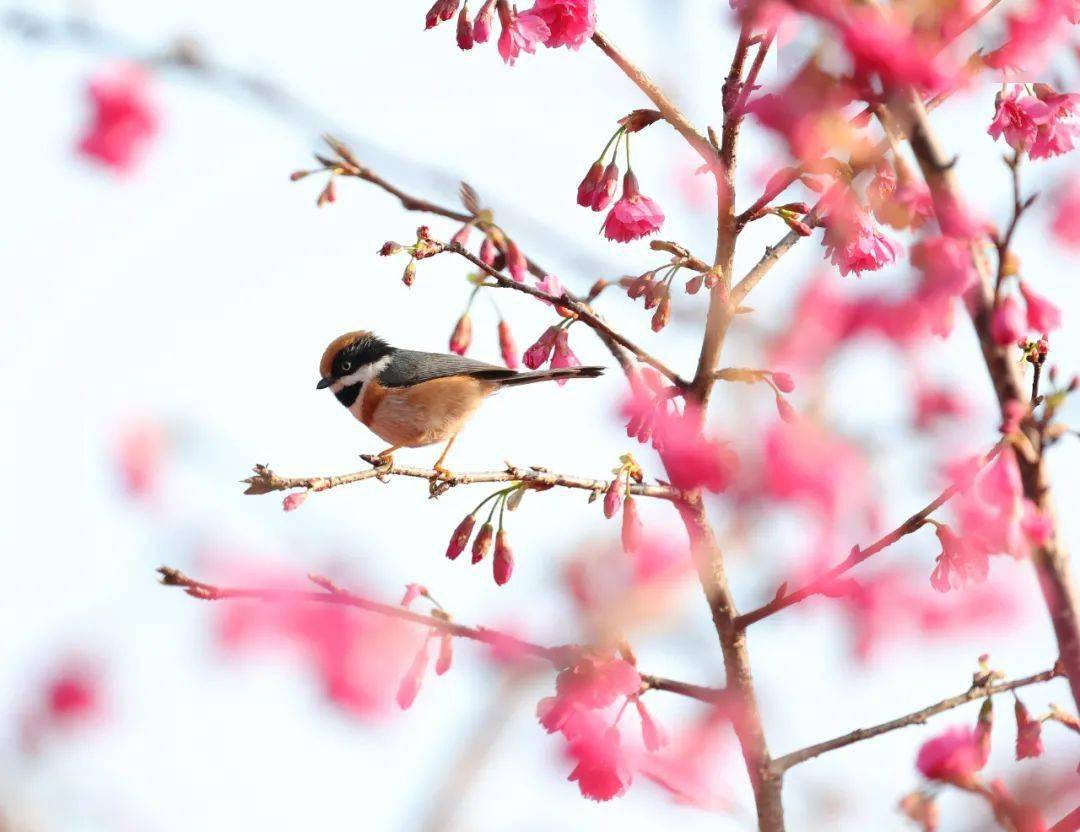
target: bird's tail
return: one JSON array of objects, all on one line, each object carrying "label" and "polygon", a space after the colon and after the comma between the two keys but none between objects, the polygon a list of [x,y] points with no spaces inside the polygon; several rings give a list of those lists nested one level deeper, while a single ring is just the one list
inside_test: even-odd
[{"label": "bird's tail", "polygon": [[575,367],[519,373],[501,381],[501,386],[507,387],[524,385],[538,382],[553,381],[577,378],[595,378],[601,375],[605,368],[598,366]]}]

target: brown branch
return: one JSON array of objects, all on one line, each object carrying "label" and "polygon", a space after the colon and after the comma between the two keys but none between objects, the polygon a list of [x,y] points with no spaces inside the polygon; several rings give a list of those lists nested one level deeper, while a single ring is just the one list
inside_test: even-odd
[{"label": "brown branch", "polygon": [[[589,491],[594,499],[605,491],[611,481],[554,473],[542,468],[521,468],[510,465],[502,471],[445,474],[436,470],[402,466],[392,463],[360,471],[338,475],[288,478],[279,476],[266,466],[257,464],[254,469],[254,475],[242,481],[248,487],[244,493],[254,495],[298,489],[322,491],[371,479],[384,479],[393,475],[426,480],[436,487],[435,497],[455,486],[484,483],[519,483],[533,489],[560,487]],[[630,483],[630,493],[638,496],[674,500],[679,492],[671,486]]]},{"label": "brown branch", "polygon": [[[162,585],[180,587],[187,594],[197,599],[210,601],[246,599],[275,603],[293,602],[334,604],[351,607],[429,628],[452,636],[471,640],[544,660],[561,670],[573,664],[586,649],[576,645],[542,646],[496,630],[459,624],[440,611],[440,615],[425,615],[401,606],[379,602],[340,588],[324,577],[316,575],[308,576],[322,591],[222,587],[192,579],[173,567],[161,566],[158,571]],[[722,704],[726,698],[725,690],[682,682],[655,675],[642,673],[643,690],[659,690],[671,692],[713,705]]]},{"label": "brown branch", "polygon": [[[835,581],[851,569],[925,525],[929,516],[944,505],[961,490],[956,484],[951,484],[929,503],[891,531],[882,536],[864,550],[855,545],[849,556],[798,590],[788,592],[782,586],[772,601],[739,617],[736,622],[737,628],[744,629],[752,624],[817,594],[827,594]],[[978,464],[980,469],[990,462],[1000,452],[1007,442],[1003,438],[989,452],[981,457]]]},{"label": "brown branch", "polygon": [[[1055,633],[1065,674],[1069,680],[1074,702],[1080,705],[1080,596],[1072,578],[1069,558],[1057,524],[1049,478],[1042,453],[1031,458],[1017,453],[1017,460],[1025,497],[1033,502],[1041,514],[1052,522],[1053,530],[1048,541],[1032,548],[1032,560]],[[982,285],[969,294],[969,312],[979,337],[983,357],[1004,417],[1012,402],[1028,403],[1021,367],[1012,360],[1008,348],[997,345],[992,334],[994,287],[990,266],[978,243],[971,244],[972,260]],[[938,142],[921,99],[912,93],[906,92],[895,97],[893,105],[908,125],[909,141],[934,199],[938,216],[946,216],[963,205],[950,159]],[[1041,447],[1036,425],[1022,427],[1034,448]]]},{"label": "brown branch", "polygon": [[1059,665],[1049,670],[1016,680],[986,685],[974,685],[963,693],[946,699],[901,717],[870,727],[855,730],[844,735],[803,748],[773,760],[773,767],[782,772],[794,766],[825,753],[908,726],[925,723],[930,717],[953,709],[975,700],[1024,687],[1049,681],[1063,674]]}]

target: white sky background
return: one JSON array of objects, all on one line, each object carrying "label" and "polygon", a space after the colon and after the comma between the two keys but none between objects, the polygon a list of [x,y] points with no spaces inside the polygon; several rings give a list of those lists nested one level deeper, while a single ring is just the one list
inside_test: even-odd
[{"label": "white sky background", "polygon": [[[337,554],[372,592],[393,601],[406,581],[421,580],[464,622],[518,622],[540,641],[572,640],[554,584],[558,562],[585,533],[615,537],[578,495],[531,495],[512,521],[518,573],[498,592],[488,577],[442,558],[448,533],[483,493],[462,488],[430,504],[421,484],[367,485],[316,495],[299,511],[285,516],[276,497],[243,498],[236,482],[255,461],[295,474],[349,471],[377,442],[313,385],[320,350],[341,330],[370,326],[398,345],[441,350],[467,295],[460,265],[445,257],[424,264],[411,292],[398,281],[403,262],[373,255],[384,239],[409,240],[421,218],[365,184],[340,182],[338,204],[315,211],[316,183],[289,184],[287,172],[305,165],[315,135],[174,74],[155,83],[164,129],[140,171],[122,182],[74,157],[71,147],[84,119],[83,79],[107,63],[86,51],[0,40],[4,220],[0,228],[4,290],[0,421],[8,473],[0,482],[4,568],[0,609],[0,714],[17,714],[43,664],[69,646],[104,656],[116,698],[109,727],[62,746],[29,769],[12,754],[0,758],[0,801],[56,830],[412,829],[492,693],[492,675],[469,645],[459,645],[455,670],[426,684],[412,710],[375,728],[357,725],[323,707],[306,676],[292,665],[250,660],[232,667],[210,649],[210,609],[155,585],[152,569],[162,562],[187,566],[199,544],[220,543],[293,562],[299,574]],[[176,3],[95,2],[95,19],[152,48],[180,34],[193,34],[214,59],[275,78],[359,138],[356,153],[406,189],[451,203],[457,176],[467,178],[538,258],[575,289],[655,263],[644,242],[616,248],[596,236],[600,218],[573,205],[574,188],[619,117],[645,100],[596,49],[542,51],[506,69],[491,44],[464,56],[454,47],[452,26],[424,34],[425,1],[270,4],[200,0]],[[750,645],[770,742],[775,754],[919,707],[965,688],[975,657],[986,649],[1013,676],[1041,670],[1053,662],[1051,632],[1040,614],[1014,632],[899,649],[866,670],[851,665],[827,603],[755,626]],[[725,819],[673,805],[647,783],[607,806],[588,803],[563,778],[569,767],[529,714],[547,679],[524,701],[462,809],[463,829],[623,828],[743,829],[748,815]],[[496,467],[503,459],[600,476],[628,446],[609,408],[619,383],[612,377],[594,384],[528,388],[489,403],[454,448],[452,468]],[[673,94],[696,124],[718,121],[719,86],[732,43],[711,2],[599,1],[601,29]],[[919,741],[952,722],[975,719],[970,708],[807,764],[789,776],[787,807],[792,829],[823,828],[823,793],[845,796],[849,810],[828,829],[903,829],[891,806],[916,783],[912,763]],[[848,431],[884,448],[874,472],[890,526],[925,501],[927,448],[889,445],[905,401],[884,354],[869,348],[850,361],[828,407]],[[166,503],[153,515],[123,502],[114,489],[109,453],[120,426],[142,415],[167,419],[181,438]],[[990,88],[935,115],[947,147],[962,150],[958,172],[974,203],[1001,222],[1010,199],[999,150],[985,134],[993,93]],[[694,160],[675,133],[658,125],[634,143],[635,170],[669,215],[663,234],[709,252],[712,220],[680,198],[673,174]],[[707,684],[722,682],[721,658],[702,602],[692,594],[682,612],[683,637],[638,642],[644,669]],[[1040,222],[1028,222],[1017,239],[1027,276],[1065,308],[1068,327],[1079,302],[1074,263],[1051,250]],[[753,303],[767,321],[821,261],[817,237],[799,248],[764,282]],[[961,325],[941,354],[958,362],[943,372],[986,402],[989,390],[969,330]],[[1053,467],[1068,544],[1076,551],[1077,445],[1056,449]],[[762,601],[777,572],[743,560],[732,575],[742,607]],[[743,194],[758,194],[755,176],[771,160],[772,144],[753,127],[744,133]],[[547,322],[525,299],[499,298],[524,348]],[[673,327],[650,342],[677,367],[692,368],[696,344]],[[762,221],[740,241],[740,272],[784,229]],[[992,771],[1012,772],[1010,716],[1002,698]],[[648,333],[648,317],[614,297],[604,307],[634,337]],[[474,355],[495,360],[494,315],[478,306]],[[763,393],[718,395],[718,424],[739,408],[769,404]],[[586,363],[611,363],[601,346],[575,329],[571,342]],[[1055,356],[1075,371],[1076,328],[1053,339]],[[1032,169],[1028,187],[1060,177],[1076,160],[1070,158]],[[995,439],[990,411],[961,447],[986,447]],[[1030,693],[1033,709],[1069,698],[1064,684]],[[948,801],[944,829],[961,829],[971,802]],[[1073,738],[1048,729],[1049,752],[1077,756]],[[1035,591],[1029,571],[996,558],[994,566]],[[930,544],[924,539],[889,555],[921,557],[930,571]],[[671,725],[680,705],[654,697],[652,708]],[[420,174],[394,158],[417,160],[441,176]],[[742,796],[745,778],[734,760],[729,778]],[[725,364],[752,364],[736,343]],[[661,508],[649,507],[649,523],[674,522]],[[790,529],[778,528],[775,548],[792,547]],[[884,273],[863,276],[863,288],[887,285]],[[429,449],[401,454],[409,462],[430,462]],[[0,741],[11,748],[13,719],[4,719]],[[67,4],[39,2],[33,8],[61,15]],[[432,220],[436,235],[454,228]]]}]

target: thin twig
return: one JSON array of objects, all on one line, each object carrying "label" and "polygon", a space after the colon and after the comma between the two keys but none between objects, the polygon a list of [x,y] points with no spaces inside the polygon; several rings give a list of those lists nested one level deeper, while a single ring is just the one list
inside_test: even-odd
[{"label": "thin twig", "polygon": [[[502,471],[455,473],[448,474],[431,469],[415,468],[392,463],[342,475],[282,478],[264,464],[255,466],[254,475],[242,481],[248,487],[244,493],[255,495],[298,489],[322,491],[371,479],[384,479],[393,475],[426,480],[438,488],[437,495],[455,486],[483,483],[519,483],[533,490],[560,487],[589,491],[593,495],[599,495],[608,487],[610,481],[556,473],[537,468],[521,468],[509,465]],[[670,486],[630,483],[630,493],[639,496],[672,500],[678,495],[677,490]]]},{"label": "thin twig", "polygon": [[[932,513],[943,506],[962,489],[955,483],[950,485],[925,506],[894,529],[881,537],[865,549],[855,546],[849,556],[801,588],[789,593],[782,586],[772,601],[737,618],[736,627],[744,629],[752,624],[817,594],[827,594],[836,580],[854,567],[922,527]],[[978,465],[980,469],[986,465],[1002,450],[1007,442],[1003,439],[979,459]]]},{"label": "thin twig", "polygon": [[1059,665],[1046,671],[1011,681],[987,685],[974,685],[963,693],[946,699],[901,717],[871,727],[859,729],[838,737],[797,750],[774,760],[773,765],[777,770],[782,771],[825,753],[886,733],[916,724],[923,724],[931,717],[973,701],[1020,688],[1049,681],[1063,674]]},{"label": "thin twig", "polygon": [[[195,599],[211,601],[247,599],[275,603],[322,603],[346,606],[404,621],[457,637],[475,641],[522,655],[543,659],[559,669],[567,668],[586,652],[586,648],[576,645],[544,646],[495,630],[458,624],[445,615],[435,616],[418,613],[404,607],[382,603],[340,588],[324,577],[316,575],[308,576],[322,591],[222,587],[192,579],[175,568],[163,566],[157,569],[162,585],[179,587]],[[640,674],[644,690],[663,690],[711,704],[722,704],[726,693],[721,689],[695,685],[650,674]]]}]

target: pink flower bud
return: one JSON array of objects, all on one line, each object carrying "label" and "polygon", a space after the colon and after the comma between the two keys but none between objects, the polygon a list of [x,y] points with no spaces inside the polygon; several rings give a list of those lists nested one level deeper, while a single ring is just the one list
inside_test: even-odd
[{"label": "pink flower bud", "polygon": [[1001,301],[993,312],[991,323],[991,334],[997,346],[1006,346],[1016,343],[1025,333],[1025,322],[1023,313],[1017,300],[1012,296],[1008,296]]},{"label": "pink flower bud", "polygon": [[408,670],[402,679],[397,693],[396,700],[400,708],[404,710],[411,707],[420,689],[427,667],[429,659],[429,640],[426,639],[423,645],[414,658]]},{"label": "pink flower bud", "polygon": [[310,492],[306,491],[295,492],[288,494],[283,501],[283,507],[284,511],[289,512],[296,510],[305,502]]},{"label": "pink flower bud", "polygon": [[991,735],[993,723],[993,706],[991,696],[984,699],[980,710],[974,732],[974,739],[980,750],[982,759],[985,761],[989,756],[991,748]]},{"label": "pink flower bud", "polygon": [[450,20],[457,10],[459,0],[437,0],[429,10],[425,18],[425,29],[430,29],[442,22]]},{"label": "pink flower bud", "polygon": [[336,201],[336,192],[333,175],[328,179],[324,188],[320,193],[317,199],[317,207],[322,207],[325,205],[330,204]]},{"label": "pink flower bud", "polygon": [[784,422],[793,423],[797,421],[797,413],[788,401],[781,395],[777,394],[775,398],[778,412],[781,418]]},{"label": "pink flower bud", "polygon": [[485,237],[480,249],[479,256],[482,262],[488,266],[493,266],[498,255],[498,250],[494,243],[490,237]]},{"label": "pink flower bud", "polygon": [[703,274],[699,273],[686,282],[685,290],[688,294],[693,295],[697,294],[702,287],[704,279]]},{"label": "pink flower bud", "polygon": [[630,299],[635,300],[640,297],[646,296],[651,292],[652,286],[652,277],[643,275],[631,281],[627,289],[627,294]]},{"label": "pink flower bud", "polygon": [[494,527],[490,522],[486,522],[480,529],[473,543],[472,550],[472,563],[477,564],[486,557],[494,535]]},{"label": "pink flower bud", "polygon": [[617,123],[625,127],[627,133],[631,133],[638,132],[654,123],[663,117],[659,111],[651,109],[636,109],[623,118],[619,119]]},{"label": "pink flower bud", "polygon": [[603,177],[604,171],[604,167],[600,161],[596,161],[592,165],[578,187],[577,194],[577,201],[578,205],[587,208],[592,206],[594,194]]},{"label": "pink flower bud", "polygon": [[494,6],[495,0],[486,0],[476,17],[473,28],[473,38],[475,43],[484,43],[489,40],[491,33],[494,14]]},{"label": "pink flower bud", "polygon": [[518,349],[513,337],[513,335],[508,323],[504,320],[499,320],[498,333],[500,349],[503,361],[509,369],[517,369],[520,365],[520,361],[518,357]]},{"label": "pink flower bud", "polygon": [[401,252],[404,248],[399,244],[392,241],[388,241],[379,249],[378,254],[381,256],[390,256]]},{"label": "pink flower bud", "polygon": [[512,240],[507,240],[506,255],[507,267],[515,281],[520,283],[524,282],[527,271],[527,263],[516,243]]},{"label": "pink flower bud", "polygon": [[785,372],[772,372],[772,378],[773,382],[782,393],[790,393],[795,389],[795,385],[791,376]]},{"label": "pink flower bud", "polygon": [[415,283],[416,267],[414,260],[410,260],[403,273],[402,280],[405,286],[410,287]]},{"label": "pink flower bud", "polygon": [[629,554],[635,553],[640,548],[643,534],[643,525],[638,514],[635,500],[629,496],[624,500],[621,533],[621,541],[623,550]]},{"label": "pink flower bud", "polygon": [[303,170],[298,170],[290,173],[290,181],[296,182],[310,175],[311,171]]},{"label": "pink flower bud", "polygon": [[475,517],[470,514],[463,519],[455,530],[448,545],[446,552],[446,557],[452,560],[456,559],[465,549],[472,534],[475,522]]},{"label": "pink flower bud", "polygon": [[634,702],[640,718],[643,743],[649,752],[657,752],[667,745],[668,739],[665,731],[653,718],[639,698],[635,697]]},{"label": "pink flower bud", "polygon": [[513,553],[506,540],[506,531],[500,530],[496,536],[495,543],[495,552],[493,564],[494,579],[497,585],[501,586],[507,583],[511,577],[514,565]]},{"label": "pink flower bud", "polygon": [[560,330],[553,326],[545,330],[538,340],[524,352],[523,361],[526,367],[532,370],[536,370],[547,361],[554,347],[556,338]]},{"label": "pink flower bud", "polygon": [[661,281],[652,283],[645,295],[645,309],[647,310],[656,308],[660,303],[663,298],[667,297],[669,293],[666,283]]},{"label": "pink flower bud", "polygon": [[621,508],[623,499],[623,491],[620,478],[616,477],[607,488],[604,498],[603,509],[605,517],[609,519],[615,516]]},{"label": "pink flower bud", "polygon": [[415,583],[408,583],[400,605],[407,608],[419,597],[428,595],[427,589],[422,585]]},{"label": "pink flower bud", "polygon": [[[581,363],[576,355],[568,345],[568,331],[564,329],[558,331],[555,340],[554,349],[550,365],[552,369],[562,369],[567,368],[580,367]],[[566,379],[559,379],[556,383],[561,387],[566,383]]]},{"label": "pink flower bud", "polygon": [[670,309],[671,305],[670,298],[666,294],[659,304],[651,320],[651,327],[654,332],[659,332],[667,325],[670,319]]},{"label": "pink flower bud", "polygon": [[458,17],[457,24],[456,38],[459,49],[466,51],[471,50],[474,43],[473,28],[468,16],[468,8],[466,3],[461,9]]},{"label": "pink flower bud", "polygon": [[450,351],[458,355],[464,355],[471,344],[472,332],[471,318],[465,312],[458,321],[454,329],[450,339],[449,346]]},{"label": "pink flower bud", "polygon": [[1014,706],[1017,727],[1016,750],[1016,759],[1034,758],[1042,755],[1044,748],[1041,736],[1041,722],[1032,719],[1025,705],[1017,697]]},{"label": "pink flower bud", "polygon": [[466,223],[453,235],[451,242],[464,246],[467,245],[471,233],[472,227],[471,223]]},{"label": "pink flower bud", "polygon": [[592,210],[598,212],[603,210],[609,205],[618,185],[619,169],[613,160],[606,168],[600,181],[594,190],[591,206]]},{"label": "pink flower bud", "polygon": [[439,654],[436,663],[435,671],[437,675],[444,675],[450,668],[452,663],[453,653],[453,639],[450,633],[445,632],[441,634]]},{"label": "pink flower bud", "polygon": [[1026,303],[1028,328],[1037,333],[1045,334],[1060,327],[1062,322],[1061,311],[1057,306],[1042,296],[1034,292],[1022,279],[1018,285]]}]

